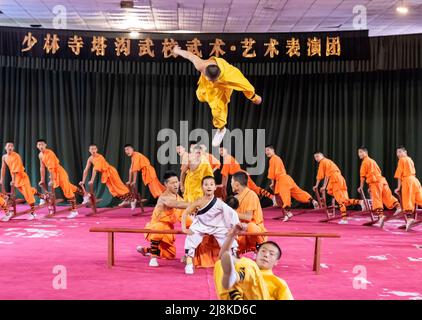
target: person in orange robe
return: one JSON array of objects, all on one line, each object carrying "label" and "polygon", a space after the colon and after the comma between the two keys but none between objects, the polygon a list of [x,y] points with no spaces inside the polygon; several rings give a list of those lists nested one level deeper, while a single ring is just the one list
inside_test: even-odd
[{"label": "person in orange robe", "polygon": [[[264,226],[263,214],[260,202],[258,196],[252,190],[247,187],[248,175],[244,172],[237,172],[232,177],[231,184],[233,192],[236,193],[236,197],[238,201],[239,206],[235,209],[238,214],[240,222],[247,224],[245,232],[265,232],[267,231]],[[256,252],[258,245],[267,241],[267,237],[263,236],[238,236],[238,252],[242,254],[251,251]]]},{"label": "person in orange robe", "polygon": [[362,161],[360,169],[360,185],[357,191],[363,192],[364,183],[367,182],[372,201],[372,209],[379,217],[378,225],[382,228],[385,220],[384,209],[384,205],[389,209],[396,208],[395,216],[402,211],[398,199],[394,197],[386,179],[382,175],[381,170],[375,160],[369,157],[367,148],[361,146],[358,150],[358,156]]},{"label": "person in orange robe", "polygon": [[[98,153],[98,147],[94,144],[89,145],[89,151],[91,155],[88,159],[83,174],[83,178],[79,185],[84,185],[86,181],[91,166],[93,167],[90,182],[89,180],[89,185],[93,185],[96,177],[97,173],[101,173],[101,183],[105,183],[110,193],[114,197],[116,197],[122,201],[118,206],[124,206],[130,202],[133,211],[136,206],[136,199],[134,199],[128,187],[124,184],[119,175],[115,167],[111,166],[102,155]],[[88,202],[89,197],[84,199],[84,203]]]},{"label": "person in orange robe", "polygon": [[[271,145],[267,145],[265,149],[266,156],[270,159],[269,162],[268,177],[271,181],[271,187],[274,191],[275,195],[280,197],[282,203],[282,207],[285,211],[284,222],[290,220],[293,216],[290,211],[291,205],[291,197],[302,203],[308,203],[314,206],[314,208],[318,208],[318,202],[312,198],[312,196],[307,192],[298,187],[294,180],[287,173],[283,162],[281,158],[275,154],[274,147]],[[275,205],[277,205],[276,200],[275,201]]]},{"label": "person in orange robe", "polygon": [[40,180],[39,185],[45,184],[45,175],[46,167],[49,172],[50,176],[50,181],[55,189],[59,187],[62,189],[64,196],[69,202],[71,205],[71,211],[67,218],[71,219],[78,215],[76,208],[76,200],[75,195],[78,194],[86,196],[81,188],[70,183],[68,175],[64,168],[60,164],[60,162],[56,155],[52,150],[47,148],[47,142],[43,139],[39,139],[37,142],[37,147],[40,152],[39,154],[40,166]]},{"label": "person in orange robe", "polygon": [[156,172],[154,168],[151,164],[148,158],[139,152],[136,152],[131,144],[127,144],[124,148],[125,152],[127,156],[131,157],[131,164],[129,174],[129,179],[127,184],[131,186],[135,186],[137,181],[137,176],[138,172],[142,172],[142,178],[144,185],[148,186],[152,196],[157,199],[165,189],[165,188],[160,182],[157,176]]},{"label": "person in orange robe", "polygon": [[406,221],[406,231],[410,230],[415,221],[412,215],[415,211],[417,205],[422,206],[422,188],[420,183],[416,176],[416,171],[413,160],[408,156],[406,148],[403,146],[397,147],[396,153],[399,160],[394,177],[398,182],[397,188],[395,190],[396,194],[401,190],[401,195],[402,207],[403,211]]},{"label": "person in orange robe", "polygon": [[[184,201],[178,194],[180,184],[177,173],[169,171],[164,174],[164,183],[165,189],[158,199],[150,221],[146,224],[145,228],[155,230],[174,230],[174,224],[178,221],[178,217],[182,215],[184,209],[188,207],[189,203]],[[150,246],[146,247],[138,246],[136,250],[145,256],[150,255],[149,267],[157,267],[159,266],[157,258],[168,259],[174,259],[176,254],[175,239],[175,234],[158,234],[151,233],[145,234],[145,238],[150,242]]]},{"label": "person in orange robe", "polygon": [[[0,180],[2,185],[4,185],[4,180],[6,172],[6,167],[8,167],[10,171],[12,180],[11,184],[19,190],[24,197],[26,202],[30,205],[30,214],[29,219],[32,220],[35,216],[35,195],[43,199],[45,197],[39,193],[36,189],[32,187],[28,176],[26,172],[21,158],[19,154],[14,151],[14,143],[10,141],[5,144],[6,154],[2,158],[1,176]],[[11,212],[5,216],[3,221],[8,221],[14,216]]]},{"label": "person in orange robe", "polygon": [[222,179],[222,183],[217,187],[227,188],[227,186],[229,175],[233,176],[236,172],[245,172],[248,177],[248,182],[247,187],[256,193],[260,197],[264,196],[272,200],[274,196],[269,192],[262,188],[256,185],[254,181],[253,181],[248,173],[242,169],[240,165],[234,157],[229,154],[226,148],[222,147],[220,149],[220,154],[223,158],[223,164],[221,170]]},{"label": "person in orange robe", "polygon": [[318,151],[314,153],[314,157],[318,164],[318,170],[316,179],[316,183],[313,189],[317,189],[321,181],[324,180],[323,185],[320,190],[322,192],[326,190],[329,195],[333,196],[335,200],[339,205],[340,210],[342,217],[338,224],[348,224],[347,217],[346,207],[348,206],[359,205],[363,206],[362,201],[355,199],[350,199],[348,193],[346,182],[340,171],[339,167],[331,160],[325,157],[322,152]]}]

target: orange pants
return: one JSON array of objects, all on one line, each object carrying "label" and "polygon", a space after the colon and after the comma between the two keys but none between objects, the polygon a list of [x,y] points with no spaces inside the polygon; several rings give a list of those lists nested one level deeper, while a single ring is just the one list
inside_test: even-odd
[{"label": "orange pants", "polygon": [[15,178],[15,186],[24,197],[26,202],[29,204],[33,204],[35,203],[35,199],[34,195],[38,192],[37,191],[36,189],[32,187],[28,176],[25,171],[21,173],[17,174]]},{"label": "orange pants", "polygon": [[78,187],[77,187],[71,183],[70,184],[69,178],[67,173],[64,169],[63,167],[59,166],[55,173],[54,174],[54,188],[60,187],[62,190],[65,198],[70,199],[71,199],[75,198],[75,194],[78,190]]},{"label": "orange pants", "polygon": [[388,185],[387,181],[384,178],[381,182],[375,183],[370,183],[369,186],[372,202],[372,206],[373,210],[382,210],[384,205],[389,209],[391,209],[399,204],[398,199],[394,197]]},{"label": "orange pants", "polygon": [[[158,248],[160,251],[159,257],[165,259],[174,259],[176,255],[175,238],[174,234],[145,234],[145,238],[149,241],[153,242],[154,241],[159,242]],[[156,222],[154,223],[149,223],[145,226],[147,229],[160,230],[170,230],[174,229],[173,224],[165,222]]]},{"label": "orange pants", "polygon": [[195,252],[195,256],[193,259],[193,264],[198,268],[209,268],[214,267],[215,263],[218,261],[219,257],[220,248],[218,243],[216,239],[211,235],[205,235],[200,245],[196,248]]},{"label": "orange pants", "polygon": [[416,205],[422,206],[422,188],[420,183],[418,179],[414,176],[408,176],[410,177],[403,178],[401,182],[402,188],[401,190],[402,194],[402,206],[404,211],[409,212],[413,212]]},{"label": "orange pants", "polygon": [[[267,237],[263,236],[238,236],[237,240],[238,244],[238,249],[239,253],[243,253],[251,251],[256,251],[256,245],[264,242],[267,241]],[[246,232],[264,232],[268,231],[264,228],[263,224],[259,224],[259,225],[253,222],[249,222],[247,225],[247,229]]]},{"label": "orange pants", "polygon": [[290,176],[286,174],[279,177],[276,182],[274,192],[277,195],[279,195],[283,203],[283,208],[291,207],[291,197],[298,201],[302,203],[308,203],[313,197],[307,192],[298,187],[294,180]]},{"label": "orange pants", "polygon": [[155,177],[149,184],[148,182],[148,187],[151,193],[154,198],[158,198],[162,193],[165,189],[165,188],[160,182],[157,177],[156,179]]}]

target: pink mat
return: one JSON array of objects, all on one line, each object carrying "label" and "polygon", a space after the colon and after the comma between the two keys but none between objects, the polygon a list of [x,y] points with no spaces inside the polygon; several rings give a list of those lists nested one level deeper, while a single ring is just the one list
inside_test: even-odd
[{"label": "pink mat", "polygon": [[[117,234],[115,243],[116,251],[116,266],[110,269],[106,266],[107,250],[107,235],[87,232],[93,226],[143,227],[151,214],[152,208],[147,208],[146,217],[132,217],[129,209],[122,209],[93,217],[82,216],[72,220],[65,219],[63,215],[59,218],[45,219],[41,213],[35,221],[25,221],[25,216],[7,223],[0,222],[0,299],[215,299],[212,269],[198,269],[194,275],[187,276],[179,259],[171,261],[160,261],[160,268],[148,268],[148,259],[137,253],[135,249],[138,244],[147,244],[141,235],[129,234]],[[294,221],[284,223],[270,219],[280,213],[274,209],[265,209],[265,223],[268,231],[299,231],[340,233],[342,239],[322,239],[321,274],[317,276],[312,270],[314,240],[307,238],[275,238],[283,250],[283,257],[274,272],[288,282],[295,299],[422,299],[422,225],[407,233],[396,228],[403,222],[395,219],[387,223],[385,229],[361,226],[368,218],[356,217],[351,220],[351,224],[338,226],[335,222],[323,224],[316,222],[322,218],[322,214],[311,213],[298,216]],[[58,265],[65,266],[67,274],[67,289],[58,289],[53,288],[53,268]],[[178,259],[183,255],[184,236],[177,236]]]}]

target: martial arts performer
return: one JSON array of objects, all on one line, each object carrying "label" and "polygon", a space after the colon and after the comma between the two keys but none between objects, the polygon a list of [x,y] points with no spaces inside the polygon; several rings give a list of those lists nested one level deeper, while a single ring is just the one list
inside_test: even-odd
[{"label": "martial arts performer", "polygon": [[[270,186],[274,191],[274,195],[280,197],[285,214],[283,221],[285,222],[291,219],[294,215],[290,212],[291,206],[291,197],[292,197],[299,202],[312,204],[314,208],[318,208],[318,202],[312,198],[312,196],[307,192],[298,187],[294,180],[287,173],[282,159],[277,154],[276,156],[274,148],[271,144],[265,147],[265,153],[269,160],[268,178],[271,182]],[[274,203],[276,207],[277,205],[276,201],[274,196]]]},{"label": "martial arts performer", "polygon": [[[246,231],[255,233],[258,232],[266,232],[264,225],[263,213],[258,196],[252,190],[247,187],[248,177],[245,172],[237,172],[232,177],[231,184],[232,190],[236,195],[239,205],[237,209],[235,209],[238,214],[240,221],[246,225]],[[237,240],[238,242],[238,252],[243,253],[251,251],[255,252],[258,245],[266,241],[268,239],[264,236],[239,236]]]},{"label": "martial arts performer", "polygon": [[340,210],[342,218],[339,222],[339,224],[348,224],[347,217],[346,207],[349,206],[358,205],[363,206],[363,201],[355,199],[350,199],[348,193],[346,182],[342,175],[340,170],[336,164],[331,160],[325,157],[322,152],[318,151],[314,153],[314,157],[318,164],[318,170],[316,179],[316,183],[314,187],[315,191],[317,189],[321,181],[324,180],[323,185],[320,190],[322,193],[326,190],[329,195],[333,196],[335,200],[339,205]]},{"label": "martial arts performer", "polygon": [[367,148],[361,146],[358,150],[358,156],[362,161],[360,169],[360,185],[357,191],[363,192],[364,183],[367,182],[372,201],[372,210],[378,215],[379,219],[378,223],[381,228],[383,227],[385,219],[384,210],[384,205],[389,209],[396,208],[395,216],[402,211],[398,199],[394,197],[386,179],[382,175],[381,170],[375,160],[369,157]]},{"label": "martial arts performer", "polygon": [[139,152],[134,151],[133,145],[127,144],[124,148],[125,152],[127,156],[131,157],[131,164],[129,174],[129,179],[127,184],[131,186],[135,186],[137,181],[137,176],[139,171],[141,172],[144,185],[148,186],[152,196],[157,199],[165,189],[165,188],[160,182],[157,176],[156,172],[154,168],[151,164],[148,158]]},{"label": "martial arts performer", "polygon": [[258,249],[255,261],[245,257],[239,259],[233,256],[231,250],[232,244],[236,237],[242,230],[243,226],[239,224],[234,227],[229,233],[220,253],[221,260],[217,261],[214,270],[214,277],[216,292],[219,299],[224,300],[294,300],[287,283],[285,281],[273,274],[272,270],[277,264],[282,254],[280,247],[275,242],[269,241],[262,243]]},{"label": "martial arts performer", "polygon": [[178,46],[174,46],[173,54],[179,55],[193,63],[195,67],[201,74],[198,83],[198,87],[196,93],[197,97],[200,102],[207,102],[210,106],[213,119],[213,126],[218,130],[213,139],[212,144],[215,148],[220,145],[224,137],[226,130],[228,107],[233,90],[242,91],[247,99],[251,100],[255,104],[259,105],[262,101],[261,97],[255,93],[255,89],[244,76],[239,69],[231,65],[221,58],[214,57],[204,60],[189,51],[183,50]]},{"label": "martial arts performer", "polygon": [[193,202],[203,196],[203,190],[201,184],[203,178],[207,176],[213,176],[213,172],[210,164],[203,154],[200,146],[195,146],[192,153],[189,154],[188,165],[186,171],[182,174],[181,181],[184,191],[183,197],[185,201]]},{"label": "martial arts performer", "polygon": [[242,170],[241,166],[233,156],[229,154],[226,148],[220,146],[220,154],[223,159],[223,164],[221,170],[222,179],[222,183],[217,187],[227,188],[227,184],[228,182],[229,176],[233,176],[236,172],[245,172],[248,177],[248,188],[255,192],[259,197],[266,197],[271,200],[273,199],[273,195],[264,189],[259,187],[255,183],[246,171]]},{"label": "martial arts performer", "polygon": [[[182,197],[178,196],[179,187],[180,183],[179,182],[178,176],[174,171],[169,171],[164,174],[164,183],[165,189],[158,199],[150,220],[144,228],[156,230],[173,230],[175,224],[181,216],[183,212],[182,211],[188,207],[189,203],[183,201]],[[138,246],[136,250],[144,255],[149,255],[150,257],[149,266],[154,267],[159,266],[157,258],[168,259],[174,259],[176,254],[175,239],[175,234],[157,234],[151,233],[144,236],[150,243],[149,247]]]},{"label": "martial arts performer", "polygon": [[[128,187],[124,184],[119,175],[115,167],[111,166],[102,155],[98,153],[98,146],[92,143],[89,147],[89,152],[91,155],[88,159],[85,168],[83,172],[83,177],[80,183],[81,186],[85,185],[86,180],[88,176],[90,169],[92,165],[92,171],[91,178],[88,185],[93,185],[96,177],[97,173],[101,174],[101,183],[106,184],[107,187],[110,193],[113,197],[116,197],[122,201],[118,206],[123,206],[130,203],[132,209],[133,211],[136,207],[137,200],[133,198],[133,196],[130,191]],[[87,203],[89,199],[89,195],[85,197],[83,203]]]},{"label": "martial arts performer", "polygon": [[397,187],[395,190],[396,194],[401,188],[401,196],[403,213],[405,217],[406,221],[406,232],[410,229],[415,221],[412,215],[415,211],[417,205],[422,206],[422,188],[420,183],[416,176],[416,171],[413,160],[408,156],[406,148],[403,146],[397,147],[396,153],[399,160],[396,171],[394,177],[398,182]]},{"label": "martial arts performer", "polygon": [[[7,141],[5,145],[6,154],[2,158],[2,162],[0,184],[4,185],[6,170],[6,166],[9,169],[11,177],[11,184],[19,190],[30,207],[29,217],[28,220],[32,220],[36,217],[35,210],[35,196],[36,196],[44,200],[45,196],[41,194],[34,188],[31,185],[29,177],[26,172],[21,158],[19,154],[14,151],[14,143],[11,141]],[[13,213],[10,212],[4,216],[2,220],[7,221],[13,217]]]},{"label": "martial arts performer", "polygon": [[[185,249],[186,259],[185,274],[194,274],[194,265],[193,261],[197,247],[200,245],[205,235],[212,235],[217,241],[221,249],[226,238],[228,231],[235,225],[239,223],[239,219],[236,212],[221,200],[215,197],[214,193],[216,189],[215,179],[211,176],[203,177],[202,186],[204,196],[193,203],[184,211],[182,218],[182,231],[187,234],[185,241]],[[188,215],[193,215],[193,221],[189,229],[186,228],[186,219]],[[237,243],[233,242],[231,247],[235,251],[237,247]]]},{"label": "martial arts performer", "polygon": [[84,196],[84,201],[87,201],[87,195],[85,195],[82,189],[70,183],[68,175],[64,168],[60,164],[60,162],[56,155],[52,150],[47,148],[47,142],[43,139],[39,139],[37,142],[37,147],[40,152],[39,154],[40,166],[40,180],[39,185],[44,185],[45,181],[46,167],[50,175],[50,181],[52,184],[53,188],[61,188],[65,197],[71,205],[71,213],[66,217],[70,219],[75,217],[79,214],[76,209],[76,201],[75,194],[78,194]]}]

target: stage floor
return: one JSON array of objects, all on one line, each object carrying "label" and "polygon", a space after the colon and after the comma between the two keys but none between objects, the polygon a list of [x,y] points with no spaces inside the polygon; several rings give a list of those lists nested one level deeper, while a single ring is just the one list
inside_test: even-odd
[{"label": "stage floor", "polygon": [[[87,232],[92,226],[143,227],[150,217],[152,208],[147,208],[144,217],[132,217],[129,209],[122,209],[93,217],[80,216],[72,221],[63,218],[44,219],[40,213],[37,220],[27,221],[24,217],[5,223],[0,221],[0,299],[216,299],[212,269],[197,269],[195,274],[190,276],[184,274],[184,267],[180,260],[166,261],[161,260],[158,268],[148,267],[148,259],[135,251],[137,245],[147,243],[140,234],[117,234],[115,242],[116,267],[107,268],[107,234]],[[299,231],[340,233],[341,239],[322,239],[321,274],[317,276],[312,270],[314,239],[306,238],[276,238],[283,251],[283,256],[275,270],[276,274],[287,281],[295,299],[422,299],[422,226],[415,227],[414,231],[407,232],[396,229],[403,221],[395,220],[387,222],[384,230],[374,227],[360,226],[369,218],[361,217],[352,218],[350,225],[338,225],[334,222],[322,224],[317,222],[323,215],[313,213],[297,216],[294,221],[284,223],[271,219],[280,212],[271,208],[264,210],[266,228],[270,231]],[[67,289],[53,289],[54,266],[65,266],[67,274]],[[183,255],[184,236],[177,236],[178,259]]]}]

